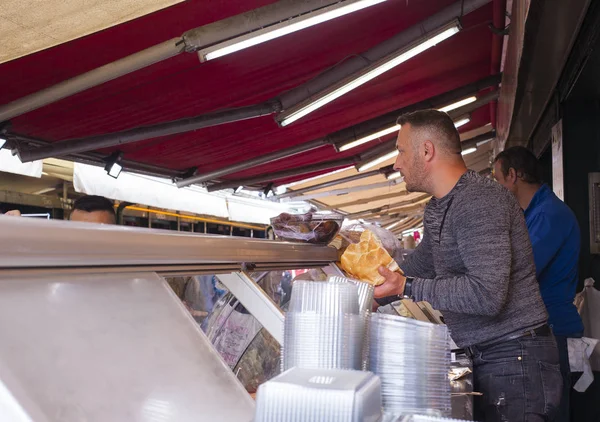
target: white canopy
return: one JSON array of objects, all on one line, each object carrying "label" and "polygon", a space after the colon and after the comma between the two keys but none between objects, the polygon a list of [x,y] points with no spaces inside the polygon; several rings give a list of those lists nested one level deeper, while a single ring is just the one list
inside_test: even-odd
[{"label": "white canopy", "polygon": [[241,197],[220,193],[209,193],[200,187],[177,188],[170,180],[123,172],[115,179],[109,176],[102,168],[83,164],[74,163],[74,182],[75,191],[91,195],[100,195],[111,199],[167,209],[226,218],[232,221],[260,224],[269,224],[269,219],[291,209],[288,205],[261,200]]}]

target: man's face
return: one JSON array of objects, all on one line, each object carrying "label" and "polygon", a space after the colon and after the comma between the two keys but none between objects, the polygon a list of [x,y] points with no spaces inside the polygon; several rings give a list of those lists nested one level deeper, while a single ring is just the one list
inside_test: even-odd
[{"label": "man's face", "polygon": [[426,176],[424,160],[420,157],[418,148],[416,148],[412,138],[412,129],[410,124],[404,124],[400,130],[397,140],[397,148],[399,153],[393,168],[400,172],[403,177],[408,191],[413,192],[426,192]]},{"label": "man's face", "polygon": [[496,180],[514,194],[516,193],[516,185],[515,180],[512,180],[510,171],[506,177],[503,172],[500,161],[494,162],[494,176]]},{"label": "man's face", "polygon": [[113,214],[107,211],[94,211],[90,212],[79,210],[75,210],[71,213],[70,220],[72,221],[85,222],[105,224],[116,224],[115,218]]}]

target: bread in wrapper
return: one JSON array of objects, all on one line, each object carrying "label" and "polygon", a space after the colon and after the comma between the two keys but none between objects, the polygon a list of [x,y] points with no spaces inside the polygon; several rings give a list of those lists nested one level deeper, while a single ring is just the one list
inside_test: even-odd
[{"label": "bread in wrapper", "polygon": [[360,280],[377,286],[383,284],[385,278],[379,274],[378,267],[383,266],[388,268],[392,271],[400,271],[399,267],[382,244],[378,237],[369,230],[366,230],[361,234],[359,243],[350,244],[342,255],[341,260],[341,268],[351,276]]}]

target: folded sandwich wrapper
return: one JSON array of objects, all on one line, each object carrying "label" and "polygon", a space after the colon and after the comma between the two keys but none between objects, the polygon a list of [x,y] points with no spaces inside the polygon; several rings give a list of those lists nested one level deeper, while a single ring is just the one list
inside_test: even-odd
[{"label": "folded sandwich wrapper", "polygon": [[362,281],[367,282],[376,286],[381,285],[385,281],[384,277],[380,275],[378,270],[380,266],[386,267],[392,271],[402,272],[398,265],[383,246],[379,238],[371,230],[366,230],[361,234],[359,243],[350,244],[343,253],[341,259],[341,267],[349,275]]}]

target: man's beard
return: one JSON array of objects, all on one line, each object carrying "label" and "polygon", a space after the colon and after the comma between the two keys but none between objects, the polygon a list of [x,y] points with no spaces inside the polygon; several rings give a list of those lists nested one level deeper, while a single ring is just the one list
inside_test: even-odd
[{"label": "man's beard", "polygon": [[428,177],[425,171],[423,164],[417,160],[413,160],[410,173],[411,176],[407,180],[405,177],[406,188],[407,192],[411,193],[418,192],[423,192],[428,193],[429,189]]}]

